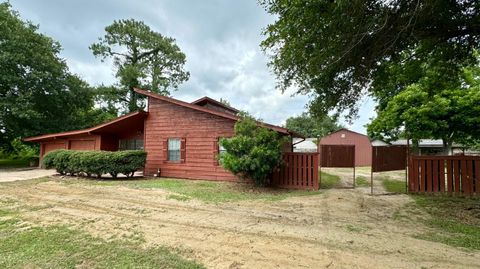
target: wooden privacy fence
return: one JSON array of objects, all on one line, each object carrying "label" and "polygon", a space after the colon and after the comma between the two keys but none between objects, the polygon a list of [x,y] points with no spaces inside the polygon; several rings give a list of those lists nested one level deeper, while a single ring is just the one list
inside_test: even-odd
[{"label": "wooden privacy fence", "polygon": [[444,193],[467,196],[480,195],[480,156],[411,156],[408,167],[409,181],[408,186],[411,193]]},{"label": "wooden privacy fence", "polygon": [[318,170],[318,163],[319,157],[318,153],[283,153],[282,157],[283,159],[283,164],[272,173],[272,185],[283,188],[300,189],[308,189],[317,190],[319,189]]}]

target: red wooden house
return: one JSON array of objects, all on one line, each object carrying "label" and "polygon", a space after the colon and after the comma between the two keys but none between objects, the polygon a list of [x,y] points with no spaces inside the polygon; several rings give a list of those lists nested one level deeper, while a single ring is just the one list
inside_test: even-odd
[{"label": "red wooden house", "polygon": [[[38,136],[24,139],[25,141],[40,142],[40,157],[50,151],[57,149],[88,150],[101,150],[112,151],[128,149],[144,149],[147,153],[147,160],[144,175],[151,176],[160,170],[162,177],[221,180],[236,180],[235,176],[225,170],[218,164],[217,157],[220,152],[219,139],[223,137],[230,137],[234,135],[234,125],[238,119],[237,110],[212,99],[205,97],[191,103],[181,101],[142,90],[136,89],[137,93],[147,96],[148,100],[147,112],[141,111],[130,113],[103,124],[86,129]],[[258,123],[263,126],[286,136],[299,136],[285,128],[263,123]],[[291,151],[291,144],[285,148],[286,153]]]}]

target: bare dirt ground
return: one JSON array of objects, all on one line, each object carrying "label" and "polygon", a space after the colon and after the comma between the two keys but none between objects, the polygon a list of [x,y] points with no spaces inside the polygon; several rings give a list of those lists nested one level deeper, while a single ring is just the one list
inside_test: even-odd
[{"label": "bare dirt ground", "polygon": [[[395,214],[404,211],[411,200],[407,195],[385,195],[373,196],[367,195],[369,188],[324,190],[320,195],[291,198],[274,202],[252,201],[218,204],[206,204],[196,200],[187,201],[167,200],[168,192],[160,189],[135,189],[119,186],[101,186],[89,184],[67,184],[58,179],[33,184],[17,183],[0,184],[0,198],[13,199],[20,204],[35,206],[35,210],[26,210],[21,214],[26,220],[40,225],[67,224],[107,239],[121,236],[131,238],[137,235],[143,236],[146,247],[158,244],[188,250],[190,257],[202,263],[208,268],[480,268],[480,253],[413,238],[416,233],[424,232],[429,229],[413,220],[408,221],[396,219]],[[421,217],[426,213],[420,212],[413,212]]]},{"label": "bare dirt ground", "polygon": [[49,176],[56,174],[56,170],[50,170],[35,168],[14,168],[10,169],[0,169],[0,182],[8,182],[22,180],[28,180],[42,177]]}]

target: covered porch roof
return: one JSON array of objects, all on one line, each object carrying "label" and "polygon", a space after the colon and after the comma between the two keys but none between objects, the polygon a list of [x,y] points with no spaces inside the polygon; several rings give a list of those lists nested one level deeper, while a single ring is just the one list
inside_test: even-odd
[{"label": "covered porch roof", "polygon": [[39,142],[47,140],[62,138],[73,136],[83,135],[98,134],[104,134],[115,135],[128,132],[132,132],[134,130],[143,130],[144,120],[148,113],[143,111],[135,111],[96,126],[84,129],[71,131],[62,132],[42,135],[25,138],[22,140],[29,142]]}]

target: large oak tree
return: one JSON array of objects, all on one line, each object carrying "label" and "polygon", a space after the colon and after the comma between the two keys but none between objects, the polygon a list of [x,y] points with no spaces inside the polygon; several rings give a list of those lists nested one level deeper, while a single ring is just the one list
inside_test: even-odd
[{"label": "large oak tree", "polygon": [[394,0],[390,1],[376,0],[301,0],[297,1],[285,0],[259,0],[265,9],[276,18],[275,22],[267,26],[264,32],[266,37],[262,44],[263,49],[271,55],[271,67],[278,78],[278,86],[283,90],[291,86],[296,86],[300,94],[311,94],[315,97],[311,104],[311,112],[321,114],[333,110],[356,112],[358,101],[362,95],[370,93],[382,97],[381,101],[390,99],[407,86],[418,81],[423,75],[410,72],[411,76],[400,78],[392,84],[390,68],[413,68],[433,56],[448,76],[459,74],[464,67],[476,61],[472,52],[480,45],[480,0]]}]

